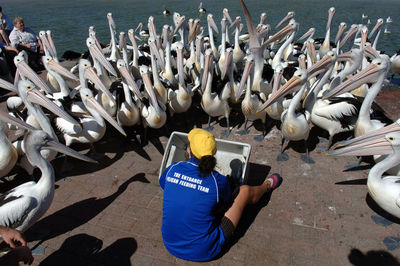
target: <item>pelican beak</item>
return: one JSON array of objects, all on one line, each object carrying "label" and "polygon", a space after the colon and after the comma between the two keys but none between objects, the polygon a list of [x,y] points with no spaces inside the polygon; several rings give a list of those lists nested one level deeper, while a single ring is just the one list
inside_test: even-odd
[{"label": "pelican beak", "polygon": [[188,43],[190,43],[194,40],[197,35],[198,29],[200,27],[199,25],[199,21],[196,19],[193,24],[190,30],[189,29],[188,39]]},{"label": "pelican beak", "polygon": [[70,122],[71,123],[80,127],[80,125],[76,120],[63,110],[61,109],[53,102],[48,98],[41,93],[40,91],[35,88],[30,88],[29,90],[28,88],[27,98],[30,102],[38,104],[52,112],[56,115]]},{"label": "pelican beak", "polygon": [[279,28],[280,26],[288,21],[293,18],[293,12],[288,12],[288,14],[277,24],[275,28]]},{"label": "pelican beak", "polygon": [[370,58],[374,59],[380,57],[380,56],[379,52],[370,45],[367,45],[364,49],[365,55]]},{"label": "pelican beak", "polygon": [[336,87],[328,91],[324,94],[322,98],[323,100],[341,94],[345,92],[351,91],[356,88],[366,83],[373,82],[377,80],[379,73],[379,69],[373,64],[369,64],[364,70],[353,76],[344,82],[341,83]]},{"label": "pelican beak", "polygon": [[76,81],[78,78],[68,70],[62,66],[54,60],[50,60],[48,63],[48,67],[52,70],[65,77]]},{"label": "pelican beak", "polygon": [[229,23],[232,24],[232,20],[229,14],[228,9],[225,8],[223,11],[224,16],[228,19]]},{"label": "pelican beak", "polygon": [[299,41],[304,39],[308,37],[315,32],[315,28],[311,28],[298,39]]},{"label": "pelican beak", "polygon": [[240,17],[236,17],[235,21],[234,21],[230,24],[229,29],[231,29],[235,27],[239,27],[240,25],[241,20]]},{"label": "pelican beak", "polygon": [[339,28],[335,38],[335,44],[339,44],[338,43],[342,36],[347,26],[346,23],[341,23],[339,26]]},{"label": "pelican beak", "polygon": [[42,149],[50,149],[68,155],[77,159],[93,163],[98,163],[98,162],[85,155],[82,154],[62,144],[56,140],[54,139],[47,141],[45,145],[44,145]]},{"label": "pelican beak", "polygon": [[48,94],[52,94],[52,91],[48,86],[29,66],[25,61],[22,61],[18,63],[17,67],[20,75],[24,76],[28,79],[32,81],[35,85],[47,92]]},{"label": "pelican beak", "polygon": [[138,51],[138,47],[135,39],[135,34],[133,29],[129,29],[128,32],[128,37],[131,42],[133,47],[134,47],[133,51],[136,53]]},{"label": "pelican beak", "polygon": [[208,50],[206,53],[205,62],[204,68],[201,81],[201,88],[203,91],[206,86],[208,78],[210,67],[213,59],[212,52]]},{"label": "pelican beak", "polygon": [[236,99],[236,101],[238,101],[243,91],[245,84],[247,80],[250,75],[252,68],[254,64],[254,60],[252,58],[250,61],[249,59],[246,63],[242,76],[237,93],[235,97]]},{"label": "pelican beak", "polygon": [[348,41],[354,37],[357,32],[357,27],[351,27],[347,32],[346,34],[340,43],[339,49],[341,49]]},{"label": "pelican beak", "polygon": [[331,7],[328,12],[328,20],[326,28],[327,31],[330,28],[334,14],[335,14],[335,8],[333,7]]},{"label": "pelican beak", "polygon": [[382,19],[378,19],[376,25],[374,27],[371,31],[368,37],[369,38],[370,38],[380,29],[383,24],[383,20]]},{"label": "pelican beak", "polygon": [[173,32],[173,36],[174,35],[181,29],[184,24],[185,20],[185,17],[183,16],[181,17],[180,18],[180,19],[176,27]]},{"label": "pelican beak", "polygon": [[92,67],[86,67],[84,71],[84,77],[94,83],[96,88],[100,90],[105,94],[106,94],[113,104],[116,104],[115,100],[113,96],[109,90],[108,90],[100,79],[94,71]]},{"label": "pelican beak", "polygon": [[158,103],[157,97],[156,95],[152,84],[148,73],[146,71],[145,73],[141,73],[145,88],[150,98],[150,103],[153,107],[155,110],[158,117],[158,118],[161,117],[161,111],[160,107]]},{"label": "pelican beak", "polygon": [[225,61],[221,71],[221,80],[224,80],[225,77],[227,72],[228,71],[233,59],[233,52],[234,51],[230,50],[226,52],[225,56]]},{"label": "pelican beak", "polygon": [[152,32],[154,37],[157,36],[156,29],[154,21],[154,19],[151,15],[148,20],[148,26],[149,32]]},{"label": "pelican beak", "polygon": [[278,40],[280,40],[292,32],[294,28],[292,24],[290,24],[286,26],[278,32],[276,33],[272,36],[266,41],[261,45],[263,46],[267,45]]},{"label": "pelican beak", "polygon": [[214,19],[213,20],[213,16],[212,15],[208,17],[208,19],[209,23],[213,30],[217,33],[219,33],[219,31]]},{"label": "pelican beak", "polygon": [[275,71],[273,78],[274,82],[273,80],[273,84],[272,93],[273,93],[277,92],[281,83],[281,79],[283,74],[283,71]]},{"label": "pelican beak", "polygon": [[35,130],[37,129],[28,124],[24,121],[17,118],[5,112],[1,111],[0,112],[0,120],[15,126],[22,129],[29,130]]},{"label": "pelican beak", "polygon": [[377,155],[381,155],[392,154],[393,150],[391,142],[394,140],[394,136],[391,134],[395,132],[400,132],[400,125],[399,120],[394,123],[385,127],[375,130],[369,132],[359,137],[346,141],[341,142],[335,145],[333,150],[326,155],[341,156],[349,156],[354,155],[358,156]]},{"label": "pelican beak", "polygon": [[[140,100],[144,99],[143,98],[143,94],[141,93],[139,88],[134,80],[132,76],[129,72],[126,66],[126,65],[119,67],[119,70],[122,76],[125,80],[129,87],[133,89],[133,91]],[[118,59],[121,60],[123,59]]]},{"label": "pelican beak", "polygon": [[269,98],[262,106],[258,108],[257,113],[261,112],[263,110],[282,98],[288,94],[294,91],[300,87],[301,83],[300,79],[296,76],[293,76],[290,80],[285,83],[279,90],[274,93],[271,94]]},{"label": "pelican beak", "polygon": [[176,51],[177,53],[177,62],[178,74],[179,84],[184,84],[184,61],[183,50],[183,46],[179,46],[181,47],[177,47]]},{"label": "pelican beak", "polygon": [[309,68],[307,69],[308,73],[308,77],[309,79],[317,75],[318,75],[319,71],[322,70],[329,68],[333,62],[332,57],[327,54],[320,60]]},{"label": "pelican beak", "polygon": [[111,64],[105,57],[101,50],[94,44],[93,44],[89,46],[89,50],[91,53],[99,62],[109,73],[116,77],[118,76],[117,73]]},{"label": "pelican beak", "polygon": [[123,129],[117,122],[114,118],[112,118],[110,114],[106,111],[94,97],[91,97],[87,99],[87,105],[94,109],[106,120],[115,128],[122,134],[125,136],[127,136],[127,135]]},{"label": "pelican beak", "polygon": [[163,59],[160,54],[155,42],[156,41],[150,38],[149,37],[148,43],[150,47],[151,51],[155,56],[157,60],[158,64],[164,72],[165,68],[165,64]]},{"label": "pelican beak", "polygon": [[15,85],[5,80],[0,78],[0,87],[8,90],[13,92],[17,92],[17,90],[15,86],[13,86]]},{"label": "pelican beak", "polygon": [[337,61],[347,61],[351,60],[351,58],[353,51],[351,50],[349,51],[348,51],[344,53],[339,54],[337,57]]}]

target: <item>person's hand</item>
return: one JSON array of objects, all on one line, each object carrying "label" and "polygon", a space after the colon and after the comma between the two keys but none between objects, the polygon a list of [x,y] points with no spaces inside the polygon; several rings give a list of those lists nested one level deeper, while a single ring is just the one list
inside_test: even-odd
[{"label": "person's hand", "polygon": [[16,248],[18,246],[26,246],[26,241],[21,233],[17,230],[11,228],[5,227],[1,227],[0,232],[4,241],[12,248]]},{"label": "person's hand", "polygon": [[29,44],[25,44],[25,47],[29,49],[31,48],[31,45]]}]

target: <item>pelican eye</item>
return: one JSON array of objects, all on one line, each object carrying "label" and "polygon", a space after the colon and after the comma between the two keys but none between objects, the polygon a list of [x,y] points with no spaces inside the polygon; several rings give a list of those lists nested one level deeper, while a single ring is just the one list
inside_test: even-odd
[{"label": "pelican eye", "polygon": [[391,136],[389,137],[388,138],[389,141],[394,141],[395,139],[395,137]]},{"label": "pelican eye", "polygon": [[382,63],[381,62],[377,62],[377,66],[380,66]]}]

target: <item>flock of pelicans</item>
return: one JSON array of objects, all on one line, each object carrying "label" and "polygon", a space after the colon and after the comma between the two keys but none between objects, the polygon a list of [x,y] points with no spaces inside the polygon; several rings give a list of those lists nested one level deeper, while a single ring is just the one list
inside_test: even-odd
[{"label": "flock of pelicans", "polygon": [[[337,144],[330,155],[376,155],[376,163],[369,173],[367,186],[372,197],[383,209],[400,218],[400,183],[398,178],[400,159],[400,119],[393,124],[374,103],[390,68],[394,74],[400,72],[400,55],[390,57],[376,50],[383,21],[379,19],[369,35],[367,25],[351,25],[346,32],[346,23],[341,23],[334,42],[330,39],[331,23],[336,9],[330,7],[324,40],[313,40],[314,27],[300,37],[301,44],[295,43],[299,25],[291,11],[275,28],[282,28],[272,35],[270,25],[265,24],[266,14],[262,12],[259,24],[254,23],[243,1],[240,0],[249,33],[241,34],[243,24],[239,16],[232,20],[227,9],[222,10],[224,15],[219,29],[210,13],[207,17],[207,28],[201,27],[199,19],[188,19],[177,13],[173,14],[173,25],[165,25],[158,35],[153,17],[148,18],[148,31],[142,29],[142,25],[125,33],[121,31],[117,39],[114,21],[110,12],[107,16],[111,38],[110,45],[103,47],[97,39],[94,27],[89,27],[89,36],[86,40],[88,52],[71,71],[60,65],[51,33],[43,31],[39,34],[44,46],[43,63],[47,71],[47,81],[42,80],[28,65],[26,53],[22,52],[14,58],[17,71],[14,83],[0,79],[0,86],[17,94],[6,99],[9,113],[0,112],[0,177],[5,177],[18,164],[31,175],[35,166],[41,170],[39,181],[25,183],[3,194],[0,199],[0,224],[24,231],[39,219],[50,206],[54,193],[54,170],[49,162],[61,152],[89,162],[95,161],[67,147],[75,142],[92,144],[100,140],[105,134],[107,122],[125,136],[124,128],[137,125],[159,129],[176,113],[185,113],[194,104],[199,105],[209,117],[208,127],[212,118],[226,117],[227,127],[222,136],[228,136],[231,130],[229,120],[231,110],[241,110],[246,120],[243,129],[235,132],[242,135],[248,132],[247,121],[261,120],[264,125],[270,120],[280,121],[283,142],[279,159],[285,160],[283,150],[285,141],[306,141],[309,135],[311,123],[327,131],[330,137],[326,151],[331,146],[333,136],[337,133],[354,130],[354,138]],[[7,132],[16,127],[28,130],[23,139],[10,143]],[[308,163],[313,162],[308,153],[301,158]],[[214,34],[221,34],[221,44],[217,45]],[[263,141],[264,131],[258,139]],[[382,176],[386,172],[393,176]]]}]

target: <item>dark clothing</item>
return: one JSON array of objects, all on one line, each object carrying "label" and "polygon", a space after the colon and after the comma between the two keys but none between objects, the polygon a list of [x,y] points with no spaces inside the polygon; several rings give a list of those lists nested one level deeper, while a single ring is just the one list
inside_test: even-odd
[{"label": "dark clothing", "polygon": [[44,70],[41,59],[43,55],[42,52],[41,54],[38,47],[35,53],[30,49],[26,48],[26,47],[19,44],[18,44],[16,48],[20,51],[24,50],[27,52],[28,56],[28,64],[35,72]]}]

